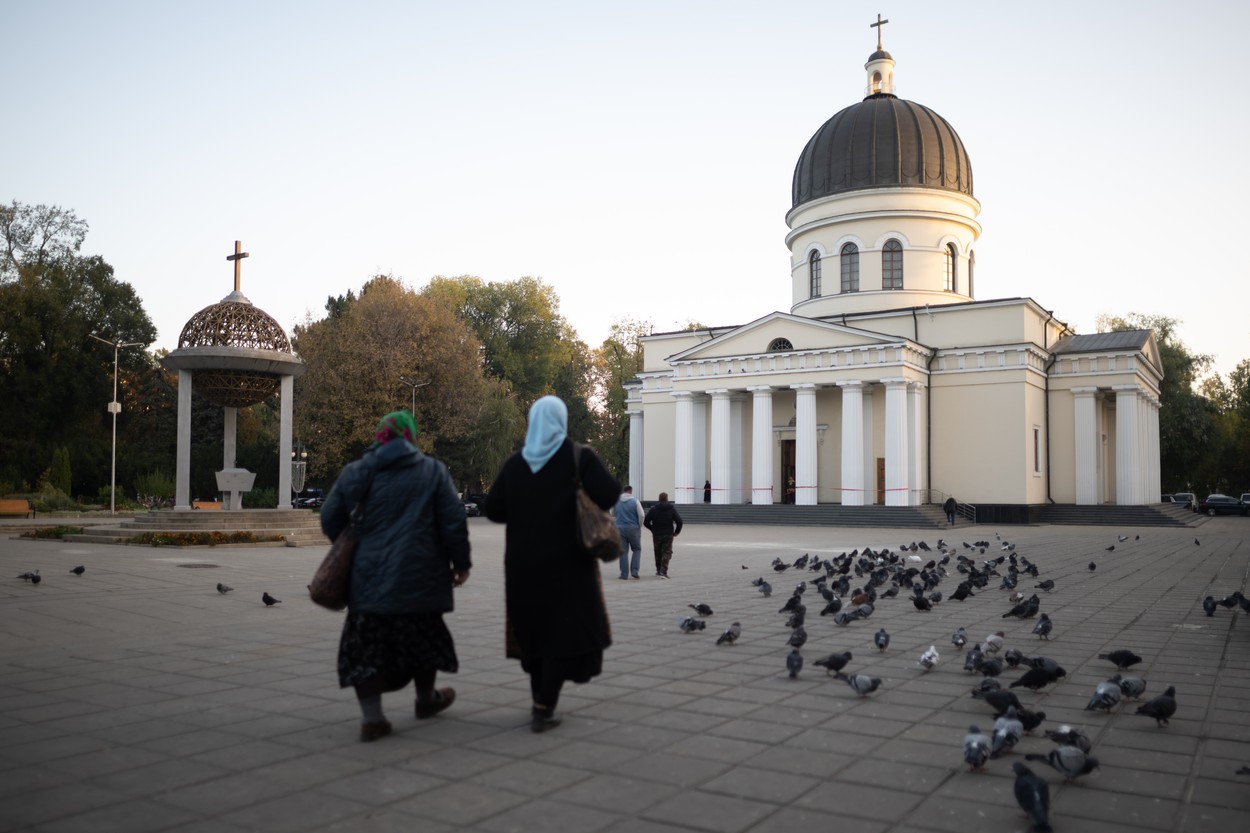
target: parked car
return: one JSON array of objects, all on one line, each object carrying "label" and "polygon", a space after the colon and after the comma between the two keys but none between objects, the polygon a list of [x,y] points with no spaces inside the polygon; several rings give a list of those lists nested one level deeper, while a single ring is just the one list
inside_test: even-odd
[{"label": "parked car", "polygon": [[468,500],[464,500],[463,504],[465,511],[466,517],[477,517],[482,515],[479,504],[473,501]]},{"label": "parked car", "polygon": [[1197,496],[1193,493],[1176,493],[1172,495],[1172,502],[1183,505],[1197,512]]},{"label": "parked car", "polygon": [[1165,503],[1174,503],[1173,496],[1169,494],[1162,494],[1160,502]]},{"label": "parked car", "polygon": [[1240,494],[1240,500],[1245,503],[1250,503],[1250,492]]},{"label": "parked car", "polygon": [[1233,497],[1220,494],[1211,494],[1199,503],[1199,511],[1213,517],[1218,514],[1239,514],[1245,516],[1250,510],[1250,504]]},{"label": "parked car", "polygon": [[303,491],[296,497],[295,504],[296,508],[317,508],[322,506],[324,501],[324,493],[323,489],[317,488],[308,488]]}]

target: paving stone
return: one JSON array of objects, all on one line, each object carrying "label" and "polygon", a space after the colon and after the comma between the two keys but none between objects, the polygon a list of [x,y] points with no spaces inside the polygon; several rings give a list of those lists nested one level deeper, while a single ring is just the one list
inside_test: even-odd
[{"label": "paving stone", "polygon": [[524,833],[535,830],[551,831],[551,833],[596,833],[620,819],[620,815],[588,807],[541,799],[537,799],[500,813],[479,823],[476,828],[491,833]]},{"label": "paving stone", "polygon": [[720,833],[735,833],[746,830],[776,810],[775,805],[695,790],[691,790],[653,805],[642,813],[644,818]]},{"label": "paving stone", "polygon": [[470,825],[529,801],[525,796],[471,783],[453,783],[443,788],[406,799],[391,805],[391,809],[455,825]]}]

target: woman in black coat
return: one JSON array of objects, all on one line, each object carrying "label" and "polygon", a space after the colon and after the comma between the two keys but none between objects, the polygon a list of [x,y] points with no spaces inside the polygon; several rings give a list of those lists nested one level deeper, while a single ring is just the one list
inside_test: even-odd
[{"label": "woman in black coat", "polygon": [[613,506],[622,489],[591,449],[574,445],[567,437],[567,408],[559,398],[546,395],[531,406],[525,447],[505,461],[488,495],[484,512],[489,519],[507,524],[505,539],[505,574],[507,625],[507,656],[521,660],[523,670],[530,675],[533,702],[531,730],[541,733],[560,724],[554,713],[564,680],[584,682],[601,673],[603,650],[611,644],[609,623],[602,593],[599,562],[578,544],[576,528],[575,490],[579,481],[590,498],[605,511]]}]

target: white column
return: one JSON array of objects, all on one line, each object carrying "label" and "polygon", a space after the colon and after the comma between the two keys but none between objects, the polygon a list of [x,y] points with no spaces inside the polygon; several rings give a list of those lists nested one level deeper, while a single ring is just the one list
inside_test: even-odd
[{"label": "white column", "polygon": [[627,411],[629,422],[629,485],[633,486],[636,495],[641,498],[644,494],[643,466],[644,452],[644,428],[643,413],[641,409]]},{"label": "white column", "polygon": [[861,441],[863,466],[862,471],[863,505],[875,505],[877,497],[877,477],[875,451],[875,412],[872,385],[865,384],[862,400],[862,436]]},{"label": "white column", "polygon": [[1077,505],[1098,505],[1102,499],[1099,489],[1099,461],[1098,446],[1100,441],[1097,414],[1097,388],[1093,387],[1073,388],[1074,404],[1074,432],[1075,446],[1074,453],[1075,501]]},{"label": "white column", "polygon": [[886,506],[907,506],[910,487],[908,480],[907,390],[907,381],[900,379],[883,379],[886,388],[885,444],[886,474]]},{"label": "white column", "polygon": [[841,473],[841,501],[844,506],[865,506],[864,475],[864,423],[863,386],[861,381],[838,382],[842,390]]},{"label": "white column", "polygon": [[176,485],[175,508],[181,510],[191,510],[190,479],[192,395],[192,373],[186,370],[178,370],[178,396],[176,442]]},{"label": "white column", "polygon": [[[223,407],[223,469],[232,469],[236,467],[237,454],[236,450],[237,442],[237,408],[231,407]],[[242,508],[242,493],[229,491],[223,493],[223,509],[238,510]]]},{"label": "white column", "polygon": [[1138,387],[1134,385],[1113,386],[1116,396],[1116,504],[1121,505],[1132,505],[1138,500],[1137,487],[1138,481],[1139,449],[1137,443],[1137,407]]},{"label": "white column", "polygon": [[746,502],[746,490],[744,484],[745,414],[745,398],[740,392],[730,396],[730,463],[729,503],[742,504]]},{"label": "white column", "polygon": [[1149,496],[1150,472],[1150,450],[1148,428],[1149,422],[1150,394],[1144,389],[1138,398],[1137,444],[1140,462],[1138,469],[1138,475],[1137,504],[1145,504],[1152,503],[1158,500],[1158,494],[1153,497]]},{"label": "white column", "polygon": [[279,469],[277,504],[276,508],[288,508],[292,506],[293,495],[291,491],[293,435],[293,376],[285,375],[280,378]]},{"label": "white column", "polygon": [[711,398],[710,476],[712,487],[711,502],[716,505],[730,503],[730,393],[726,388],[705,391]]},{"label": "white column", "polygon": [[700,503],[703,497],[703,481],[710,476],[708,449],[709,434],[708,425],[708,397],[696,394],[692,398],[692,428],[691,439],[692,457],[690,482],[691,490],[686,503]]},{"label": "white column", "polygon": [[816,505],[818,501],[817,462],[817,438],[815,396],[815,384],[806,383],[789,386],[796,391],[796,484],[795,505]]},{"label": "white column", "polygon": [[1150,493],[1148,497],[1152,503],[1160,499],[1161,491],[1161,469],[1159,435],[1159,416],[1160,400],[1156,397],[1152,397],[1147,430],[1150,445],[1149,450],[1150,475],[1149,482]]},{"label": "white column", "polygon": [[751,500],[753,505],[771,505],[774,499],[773,484],[772,388],[766,385],[748,387],[753,396],[752,468],[751,473],[752,485]]},{"label": "white column", "polygon": [[917,382],[913,382],[908,384],[908,479],[911,486],[908,505],[919,505],[928,500],[927,491],[927,472],[924,464],[927,414],[924,406],[925,384]]},{"label": "white column", "polygon": [[674,449],[674,487],[673,500],[677,503],[691,503],[693,473],[693,449],[692,445],[693,423],[693,405],[691,391],[676,391],[671,394],[675,399]]}]

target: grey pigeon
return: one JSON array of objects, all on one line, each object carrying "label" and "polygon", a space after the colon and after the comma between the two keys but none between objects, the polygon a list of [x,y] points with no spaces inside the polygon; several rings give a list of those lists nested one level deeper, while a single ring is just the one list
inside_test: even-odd
[{"label": "grey pigeon", "polygon": [[793,630],[787,644],[793,648],[801,648],[806,641],[808,636],[804,627],[800,626]]},{"label": "grey pigeon", "polygon": [[741,627],[740,623],[735,621],[718,637],[717,644],[734,644],[741,635]]},{"label": "grey pigeon", "polygon": [[883,626],[874,636],[874,644],[878,647],[879,651],[884,652],[888,647],[890,640],[890,636]]},{"label": "grey pigeon", "polygon": [[711,607],[704,603],[687,605],[696,611],[701,616],[706,616],[713,615],[713,611]]},{"label": "grey pigeon", "polygon": [[786,665],[789,677],[793,679],[797,678],[803,667],[803,658],[798,648],[794,648],[787,657],[786,661]]},{"label": "grey pigeon", "polygon": [[983,655],[979,642],[965,655],[964,671],[975,672],[979,669],[983,659]]},{"label": "grey pigeon", "polygon": [[262,600],[267,607],[281,603],[281,600],[275,598],[266,591],[262,595]]},{"label": "grey pigeon", "polygon": [[878,689],[883,681],[879,678],[856,674],[849,676],[839,673],[834,677],[847,683],[860,697],[864,697]]},{"label": "grey pigeon", "polygon": [[700,631],[706,628],[706,623],[692,616],[684,615],[678,618],[677,623],[680,629],[685,633],[690,633],[696,631]]},{"label": "grey pigeon", "polygon": [[990,755],[991,749],[991,738],[980,731],[976,725],[971,725],[964,738],[963,745],[964,759],[972,771],[977,771],[983,769]]},{"label": "grey pigeon", "polygon": [[1004,668],[1004,663],[1002,659],[996,658],[983,659],[977,670],[987,677],[995,677],[1001,674]]},{"label": "grey pigeon", "polygon": [[1022,763],[1016,761],[1011,765],[1017,777],[1012,788],[1017,802],[1027,815],[1036,833],[1051,833],[1052,829],[1048,822],[1050,797],[1047,783]]},{"label": "grey pigeon", "polygon": [[1044,639],[1049,640],[1049,636],[1053,628],[1053,624],[1047,613],[1041,613],[1038,621],[1031,632],[1038,635],[1040,639]]},{"label": "grey pigeon", "polygon": [[1142,661],[1142,657],[1138,656],[1130,650],[1124,649],[1118,649],[1111,652],[1098,654],[1098,659],[1103,659],[1111,661],[1115,666],[1121,670],[1125,670]]},{"label": "grey pigeon", "polygon": [[1092,743],[1083,730],[1067,725],[1062,725],[1056,729],[1046,731],[1045,736],[1057,744],[1063,746],[1074,746],[1087,753],[1092,749]]},{"label": "grey pigeon", "polygon": [[989,655],[994,655],[1004,647],[1005,637],[1005,633],[1001,631],[988,635],[982,644],[983,653]]},{"label": "grey pigeon", "polygon": [[759,592],[766,598],[771,596],[772,588],[770,584],[766,581],[762,581],[758,586]]},{"label": "grey pigeon", "polygon": [[85,572],[85,566],[80,565],[68,571],[71,573],[80,576]]},{"label": "grey pigeon", "polygon": [[1086,710],[1100,710],[1108,711],[1119,702],[1122,692],[1117,682],[1105,681],[1098,684],[1094,693],[1086,707]]},{"label": "grey pigeon", "polygon": [[968,640],[966,629],[961,626],[951,635],[951,641],[957,650],[962,651],[964,648]]},{"label": "grey pigeon", "polygon": [[1116,674],[1111,680],[1119,685],[1122,692],[1127,699],[1135,700],[1140,698],[1144,692],[1146,687],[1146,683],[1142,678],[1131,676],[1124,676],[1120,674]]},{"label": "grey pigeon", "polygon": [[1063,745],[1051,750],[1047,755],[1035,754],[1026,754],[1025,759],[1029,761],[1039,761],[1047,764],[1064,776],[1065,781],[1073,781],[1080,776],[1088,774],[1100,765],[1098,761],[1078,747],[1070,745]]},{"label": "grey pigeon", "polygon": [[220,582],[217,582],[216,589],[219,594],[225,594],[231,592],[234,588],[227,586]]},{"label": "grey pigeon", "polygon": [[827,673],[835,673],[841,671],[852,658],[852,653],[849,651],[840,653],[830,654],[813,662],[814,666],[826,668]]},{"label": "grey pigeon", "polygon": [[1046,580],[1034,586],[1038,587],[1036,588],[1042,589],[1046,592],[1048,592],[1054,588],[1055,584],[1054,580]]},{"label": "grey pigeon", "polygon": [[1175,687],[1169,686],[1164,693],[1139,706],[1136,713],[1155,718],[1159,727],[1169,725],[1169,719],[1176,713]]},{"label": "grey pigeon", "polygon": [[1002,753],[1010,750],[1018,743],[1024,732],[1023,724],[1019,719],[1015,706],[1008,706],[1006,714],[996,719],[992,737],[991,757],[996,758]]}]

